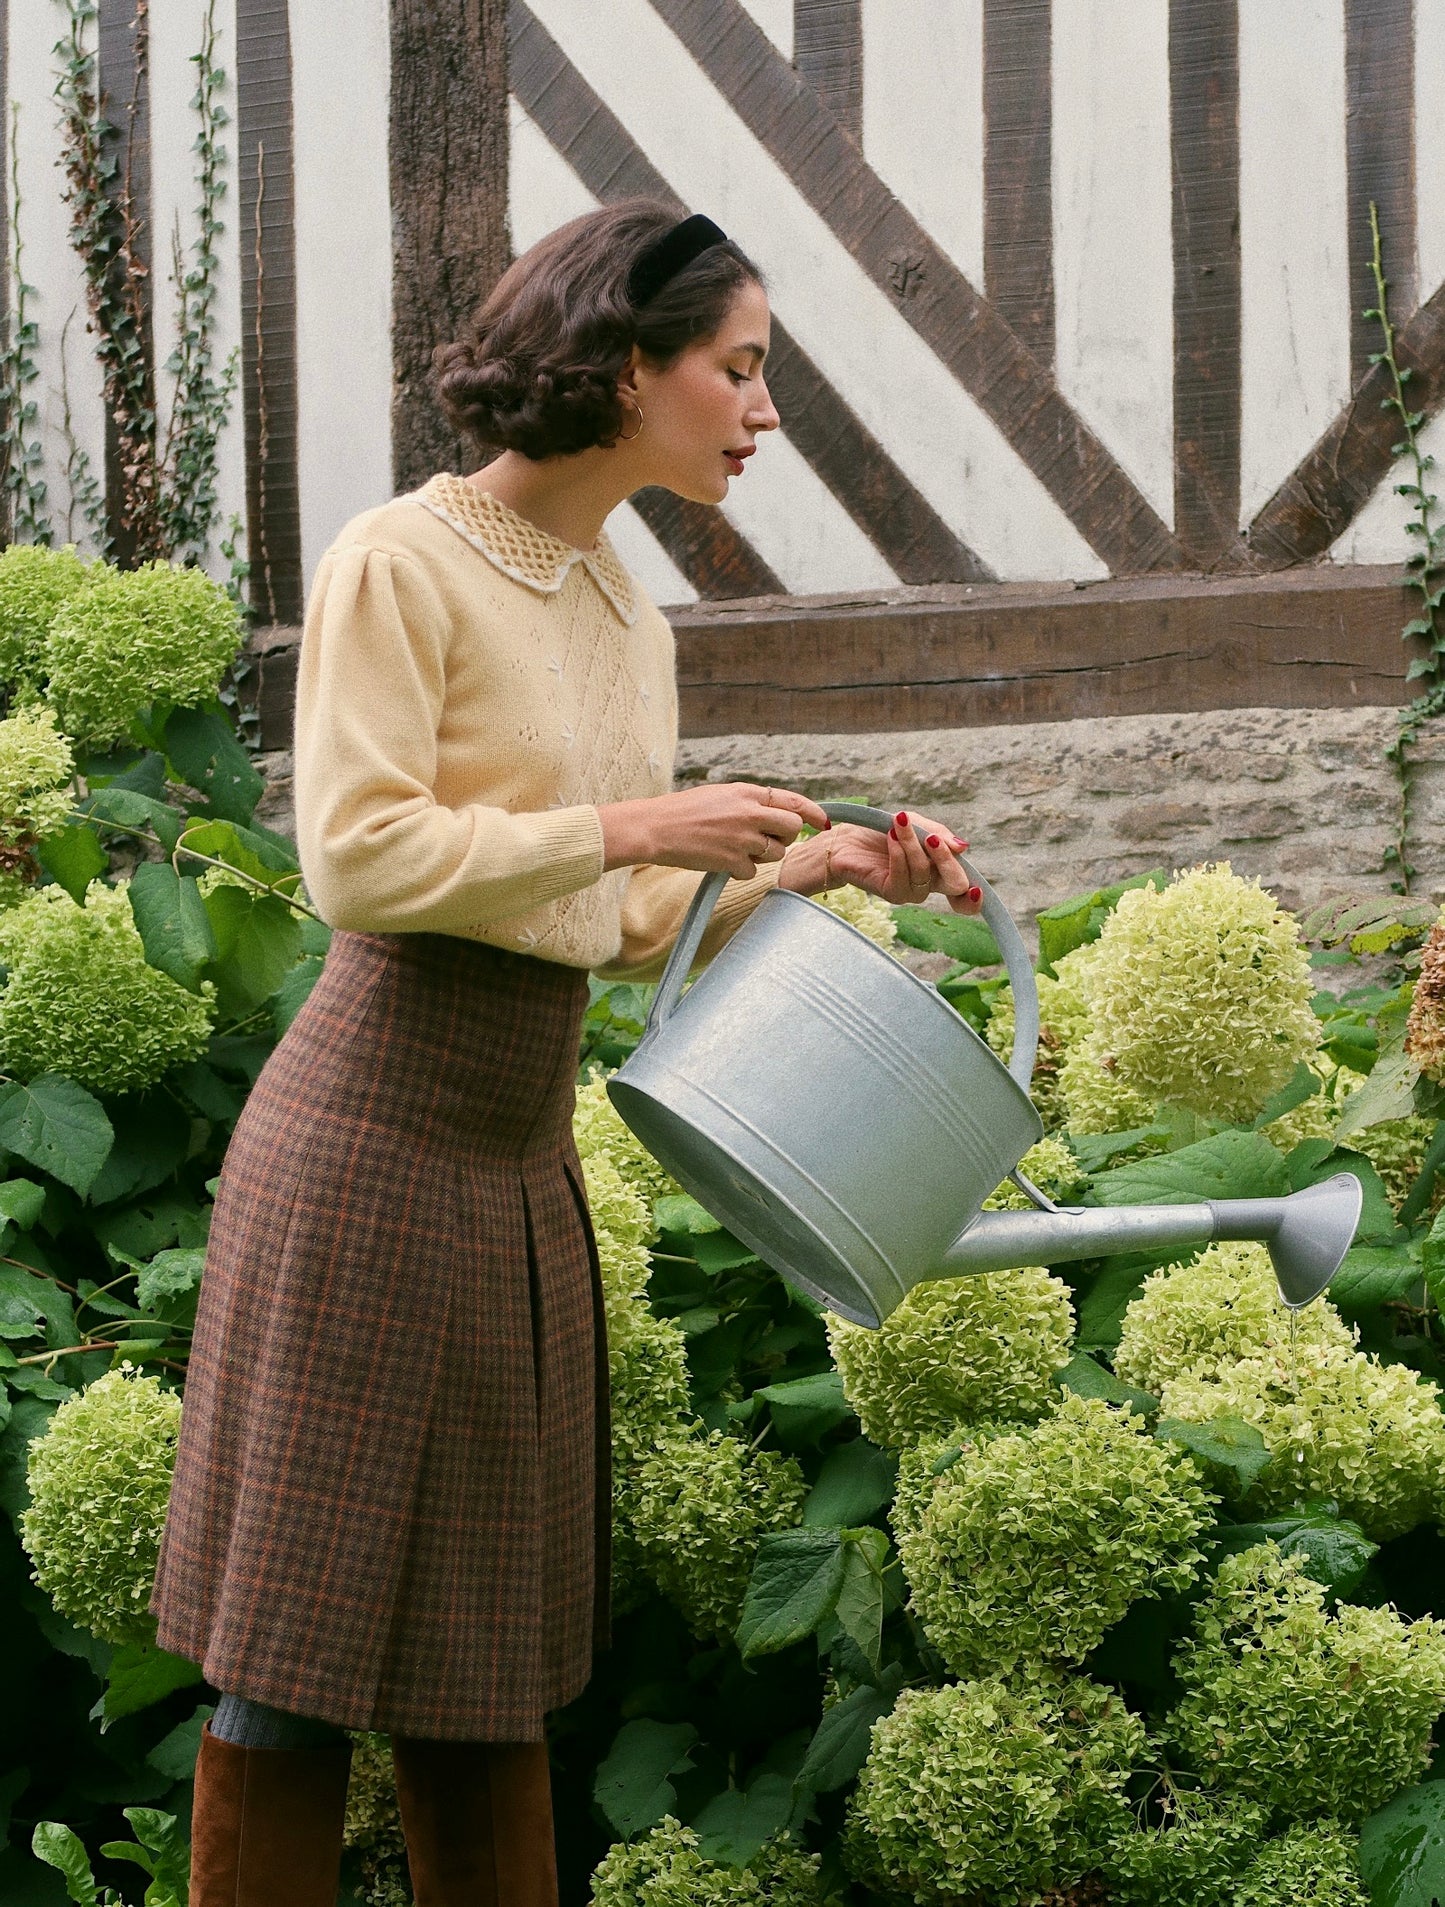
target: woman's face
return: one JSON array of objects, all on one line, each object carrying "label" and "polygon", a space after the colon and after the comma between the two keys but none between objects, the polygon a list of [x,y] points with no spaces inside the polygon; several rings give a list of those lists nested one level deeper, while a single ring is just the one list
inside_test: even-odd
[{"label": "woman's face", "polygon": [[[631,449],[643,472],[637,485],[658,483],[695,502],[715,504],[727,497],[730,479],[742,477],[759,432],[778,428],[779,421],[761,369],[770,341],[770,316],[766,293],[753,281],[738,290],[716,335],[689,346],[666,369],[655,369],[634,354],[630,385],[625,372],[618,387],[641,406],[645,422]],[[630,409],[622,425],[626,433],[637,427]]]}]

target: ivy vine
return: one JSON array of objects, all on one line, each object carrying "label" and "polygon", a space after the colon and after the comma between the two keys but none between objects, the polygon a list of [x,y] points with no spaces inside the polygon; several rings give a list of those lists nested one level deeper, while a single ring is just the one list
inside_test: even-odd
[{"label": "ivy vine", "polygon": [[38,327],[27,311],[29,300],[37,294],[24,278],[18,155],[19,104],[14,102],[11,115],[10,250],[9,266],[14,298],[0,335],[0,494],[5,498],[6,530],[13,540],[49,546],[54,535],[46,509],[47,485],[39,473],[43,450],[34,432],[39,408],[29,389],[39,375],[35,355],[39,340]]}]

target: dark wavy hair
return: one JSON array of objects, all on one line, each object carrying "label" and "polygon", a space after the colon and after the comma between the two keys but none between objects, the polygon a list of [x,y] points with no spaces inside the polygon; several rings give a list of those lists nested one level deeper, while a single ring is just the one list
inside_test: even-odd
[{"label": "dark wavy hair", "polygon": [[542,238],[508,268],[460,339],[437,349],[433,358],[437,399],[452,425],[485,452],[510,448],[536,460],[614,444],[632,410],[618,396],[616,380],[635,342],[649,362],[665,369],[689,344],[715,336],[736,293],[751,281],[763,286],[761,270],[730,240],[702,252],[638,311],[629,304],[625,289],[634,261],[679,220],[676,210],[659,201],[636,197],[580,216]]}]

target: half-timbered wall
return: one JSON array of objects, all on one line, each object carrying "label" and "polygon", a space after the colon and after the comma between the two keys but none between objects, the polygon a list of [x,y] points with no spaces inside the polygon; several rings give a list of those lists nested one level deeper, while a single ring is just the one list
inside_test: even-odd
[{"label": "half-timbered wall", "polygon": [[[1407,546],[1369,321],[1369,204],[1378,205],[1397,321],[1431,449],[1445,448],[1445,0],[451,0],[214,0],[230,115],[218,346],[238,353],[241,383],[221,451],[222,515],[242,517],[262,621],[293,625],[319,554],[346,518],[462,455],[427,403],[426,363],[514,252],[589,205],[640,190],[716,216],[763,266],[776,315],[770,377],[782,419],[718,513],[647,492],[613,517],[615,541],[659,601],[679,607],[686,723],[817,729],[830,639],[840,658],[827,726],[856,730],[914,723],[918,688],[986,681],[1003,722],[1055,715],[1061,668],[1129,674],[1106,613],[1122,586],[1124,649],[1143,628],[1126,579],[1152,577],[1147,600],[1173,603],[1172,576],[1234,578],[1229,592],[1180,584],[1175,651],[1157,645],[1144,702],[1103,699],[1098,713],[1238,704],[1399,700],[1403,595],[1389,581]],[[85,541],[66,474],[79,449],[100,472],[112,456],[61,189],[53,56],[68,0],[4,0],[6,297],[13,307],[15,239],[39,334],[38,429],[55,533]],[[114,118],[132,94],[154,282],[151,339],[162,397],[174,318],[172,241],[194,218],[191,92],[204,0],[149,0],[149,62],[135,87],[135,0],[100,0],[95,32]],[[716,605],[778,596],[774,657],[801,615],[813,675],[802,685],[776,664],[747,721],[757,626]],[[1360,585],[1334,622],[1270,580],[1317,562],[1348,566]],[[1064,663],[1079,635],[1070,585],[1096,606],[1081,659]],[[861,602],[863,621],[814,616],[819,595]],[[1021,636],[1019,584],[1036,585],[1030,641]],[[1013,676],[1044,685],[1010,699]]]}]

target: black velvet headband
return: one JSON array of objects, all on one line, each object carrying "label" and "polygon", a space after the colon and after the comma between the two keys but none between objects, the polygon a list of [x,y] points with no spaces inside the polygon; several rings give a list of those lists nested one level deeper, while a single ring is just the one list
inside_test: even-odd
[{"label": "black velvet headband", "polygon": [[627,282],[627,297],[634,308],[643,306],[672,279],[704,251],[727,241],[727,236],[711,219],[701,214],[694,214],[682,220],[651,245],[634,263]]}]

